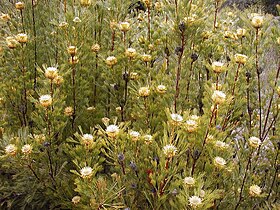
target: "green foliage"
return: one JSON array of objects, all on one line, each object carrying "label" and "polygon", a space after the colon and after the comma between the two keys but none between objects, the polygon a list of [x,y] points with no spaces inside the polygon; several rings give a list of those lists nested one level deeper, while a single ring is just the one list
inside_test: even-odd
[{"label": "green foliage", "polygon": [[0,5],[0,76],[1,80],[0,89],[0,209],[212,209],[279,209],[279,132],[280,84],[279,49],[280,41],[279,20],[254,8],[240,12],[226,8],[219,10],[223,1],[168,1],[138,1],[94,0],[66,1],[33,0],[15,4],[7,1]]}]

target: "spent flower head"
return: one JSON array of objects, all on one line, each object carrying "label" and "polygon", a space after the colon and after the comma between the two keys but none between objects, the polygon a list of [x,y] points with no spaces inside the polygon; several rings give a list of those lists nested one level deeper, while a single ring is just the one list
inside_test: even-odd
[{"label": "spent flower head", "polygon": [[193,186],[195,183],[195,179],[192,177],[185,177],[184,180],[184,184],[186,184],[188,186]]},{"label": "spent flower head", "polygon": [[58,69],[55,67],[48,67],[45,71],[45,77],[51,80],[55,79],[58,75]]}]

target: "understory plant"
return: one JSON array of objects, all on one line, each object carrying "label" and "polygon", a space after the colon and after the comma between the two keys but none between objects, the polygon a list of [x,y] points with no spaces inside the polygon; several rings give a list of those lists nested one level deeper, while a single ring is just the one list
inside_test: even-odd
[{"label": "understory plant", "polygon": [[279,157],[280,63],[279,59],[280,39],[279,20],[256,7],[241,11],[230,8],[221,8],[223,0],[149,0],[137,1],[115,0],[28,0],[22,1],[5,1],[0,3],[0,115],[0,209],[154,209],[279,209]]}]

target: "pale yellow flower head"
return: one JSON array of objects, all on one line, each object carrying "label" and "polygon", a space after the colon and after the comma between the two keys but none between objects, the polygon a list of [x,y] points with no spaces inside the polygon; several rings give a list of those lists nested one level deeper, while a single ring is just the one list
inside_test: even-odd
[{"label": "pale yellow flower head", "polygon": [[127,50],[126,48],[125,55],[129,58],[134,58],[137,54],[136,50],[133,48],[128,48]]},{"label": "pale yellow flower head", "polygon": [[128,22],[120,22],[119,25],[119,29],[124,32],[127,32],[130,28],[130,23]]},{"label": "pale yellow flower head", "polygon": [[80,0],[81,5],[83,6],[87,6],[91,5],[91,0]]},{"label": "pale yellow flower head", "polygon": [[196,131],[198,127],[198,124],[196,120],[194,120],[190,119],[185,122],[185,127],[188,132],[191,133]]},{"label": "pale yellow flower head", "polygon": [[20,1],[16,3],[15,4],[16,9],[21,10],[22,10],[26,7],[25,6],[24,2],[20,2]]}]

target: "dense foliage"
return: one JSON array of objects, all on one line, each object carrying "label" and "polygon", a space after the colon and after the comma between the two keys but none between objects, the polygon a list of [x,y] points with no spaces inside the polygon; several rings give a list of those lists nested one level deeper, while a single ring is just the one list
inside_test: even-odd
[{"label": "dense foliage", "polygon": [[280,63],[279,59],[280,39],[279,21],[256,6],[240,12],[227,7],[220,10],[224,2],[219,0],[147,0],[141,1],[113,0],[28,0],[14,2],[0,1],[0,115],[0,209],[7,209],[213,209],[279,209],[279,173],[280,125],[279,117],[280,103]]}]

